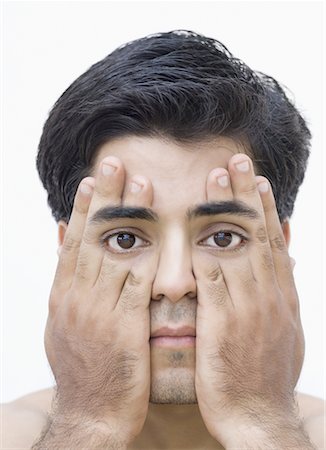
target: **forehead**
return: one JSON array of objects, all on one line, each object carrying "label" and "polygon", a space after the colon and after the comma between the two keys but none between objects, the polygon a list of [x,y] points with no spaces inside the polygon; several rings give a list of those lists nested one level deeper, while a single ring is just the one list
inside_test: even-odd
[{"label": "forehead", "polygon": [[110,141],[101,147],[96,158],[94,168],[96,168],[104,157],[112,155],[118,157],[124,165],[126,172],[126,182],[128,183],[133,175],[144,175],[152,182],[154,193],[152,208],[162,213],[175,210],[185,210],[190,206],[206,200],[206,182],[209,172],[213,169],[219,167],[226,168],[229,160],[233,154],[246,150],[238,143],[229,138],[219,137],[209,142],[194,143],[181,145],[171,141],[156,138],[128,136]]}]

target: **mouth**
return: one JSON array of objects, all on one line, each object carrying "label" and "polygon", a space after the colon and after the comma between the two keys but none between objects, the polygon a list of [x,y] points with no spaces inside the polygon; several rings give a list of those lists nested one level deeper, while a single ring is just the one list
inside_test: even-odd
[{"label": "mouth", "polygon": [[150,339],[150,343],[151,347],[157,347],[184,348],[195,347],[196,339],[196,333],[194,327],[185,326],[178,328],[174,329],[167,327],[163,327],[153,332]]}]

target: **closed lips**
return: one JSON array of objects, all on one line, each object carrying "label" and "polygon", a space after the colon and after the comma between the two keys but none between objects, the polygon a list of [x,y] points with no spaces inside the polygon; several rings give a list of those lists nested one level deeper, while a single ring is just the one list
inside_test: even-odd
[{"label": "closed lips", "polygon": [[185,326],[178,328],[174,329],[167,327],[163,327],[157,330],[152,333],[151,338],[167,336],[173,337],[190,336],[195,337],[196,333],[194,328],[189,326]]}]

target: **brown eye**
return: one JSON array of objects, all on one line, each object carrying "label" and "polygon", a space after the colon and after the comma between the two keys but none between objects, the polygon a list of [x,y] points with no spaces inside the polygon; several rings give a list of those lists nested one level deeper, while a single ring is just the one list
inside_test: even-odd
[{"label": "brown eye", "polygon": [[214,235],[214,242],[220,247],[228,247],[231,243],[233,239],[232,233],[228,232],[220,231]]},{"label": "brown eye", "polygon": [[129,233],[121,233],[117,235],[117,242],[120,247],[124,249],[128,249],[132,248],[136,240],[134,235],[133,235]]},{"label": "brown eye", "polygon": [[146,246],[146,241],[140,238],[136,235],[130,232],[124,231],[120,231],[122,232],[111,234],[113,235],[106,236],[103,240],[104,245],[107,249],[112,251],[116,253],[122,253],[125,251],[137,249],[139,247]]},{"label": "brown eye", "polygon": [[247,238],[239,233],[231,231],[225,230],[226,231],[221,230],[211,235],[207,238],[200,242],[204,243],[203,244],[220,251],[220,252],[225,251],[230,251],[235,250],[241,247],[244,243],[248,242],[248,238]]}]

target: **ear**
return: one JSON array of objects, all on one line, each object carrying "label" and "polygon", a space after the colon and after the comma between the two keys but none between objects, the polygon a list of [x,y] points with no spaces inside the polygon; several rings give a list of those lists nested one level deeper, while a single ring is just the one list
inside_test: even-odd
[{"label": "ear", "polygon": [[58,223],[58,248],[57,252],[59,255],[62,246],[63,244],[65,233],[67,229],[68,225],[65,221],[61,220]]},{"label": "ear", "polygon": [[285,219],[282,224],[282,228],[284,237],[286,242],[287,247],[289,248],[291,235],[290,228],[289,220],[287,219]]}]

